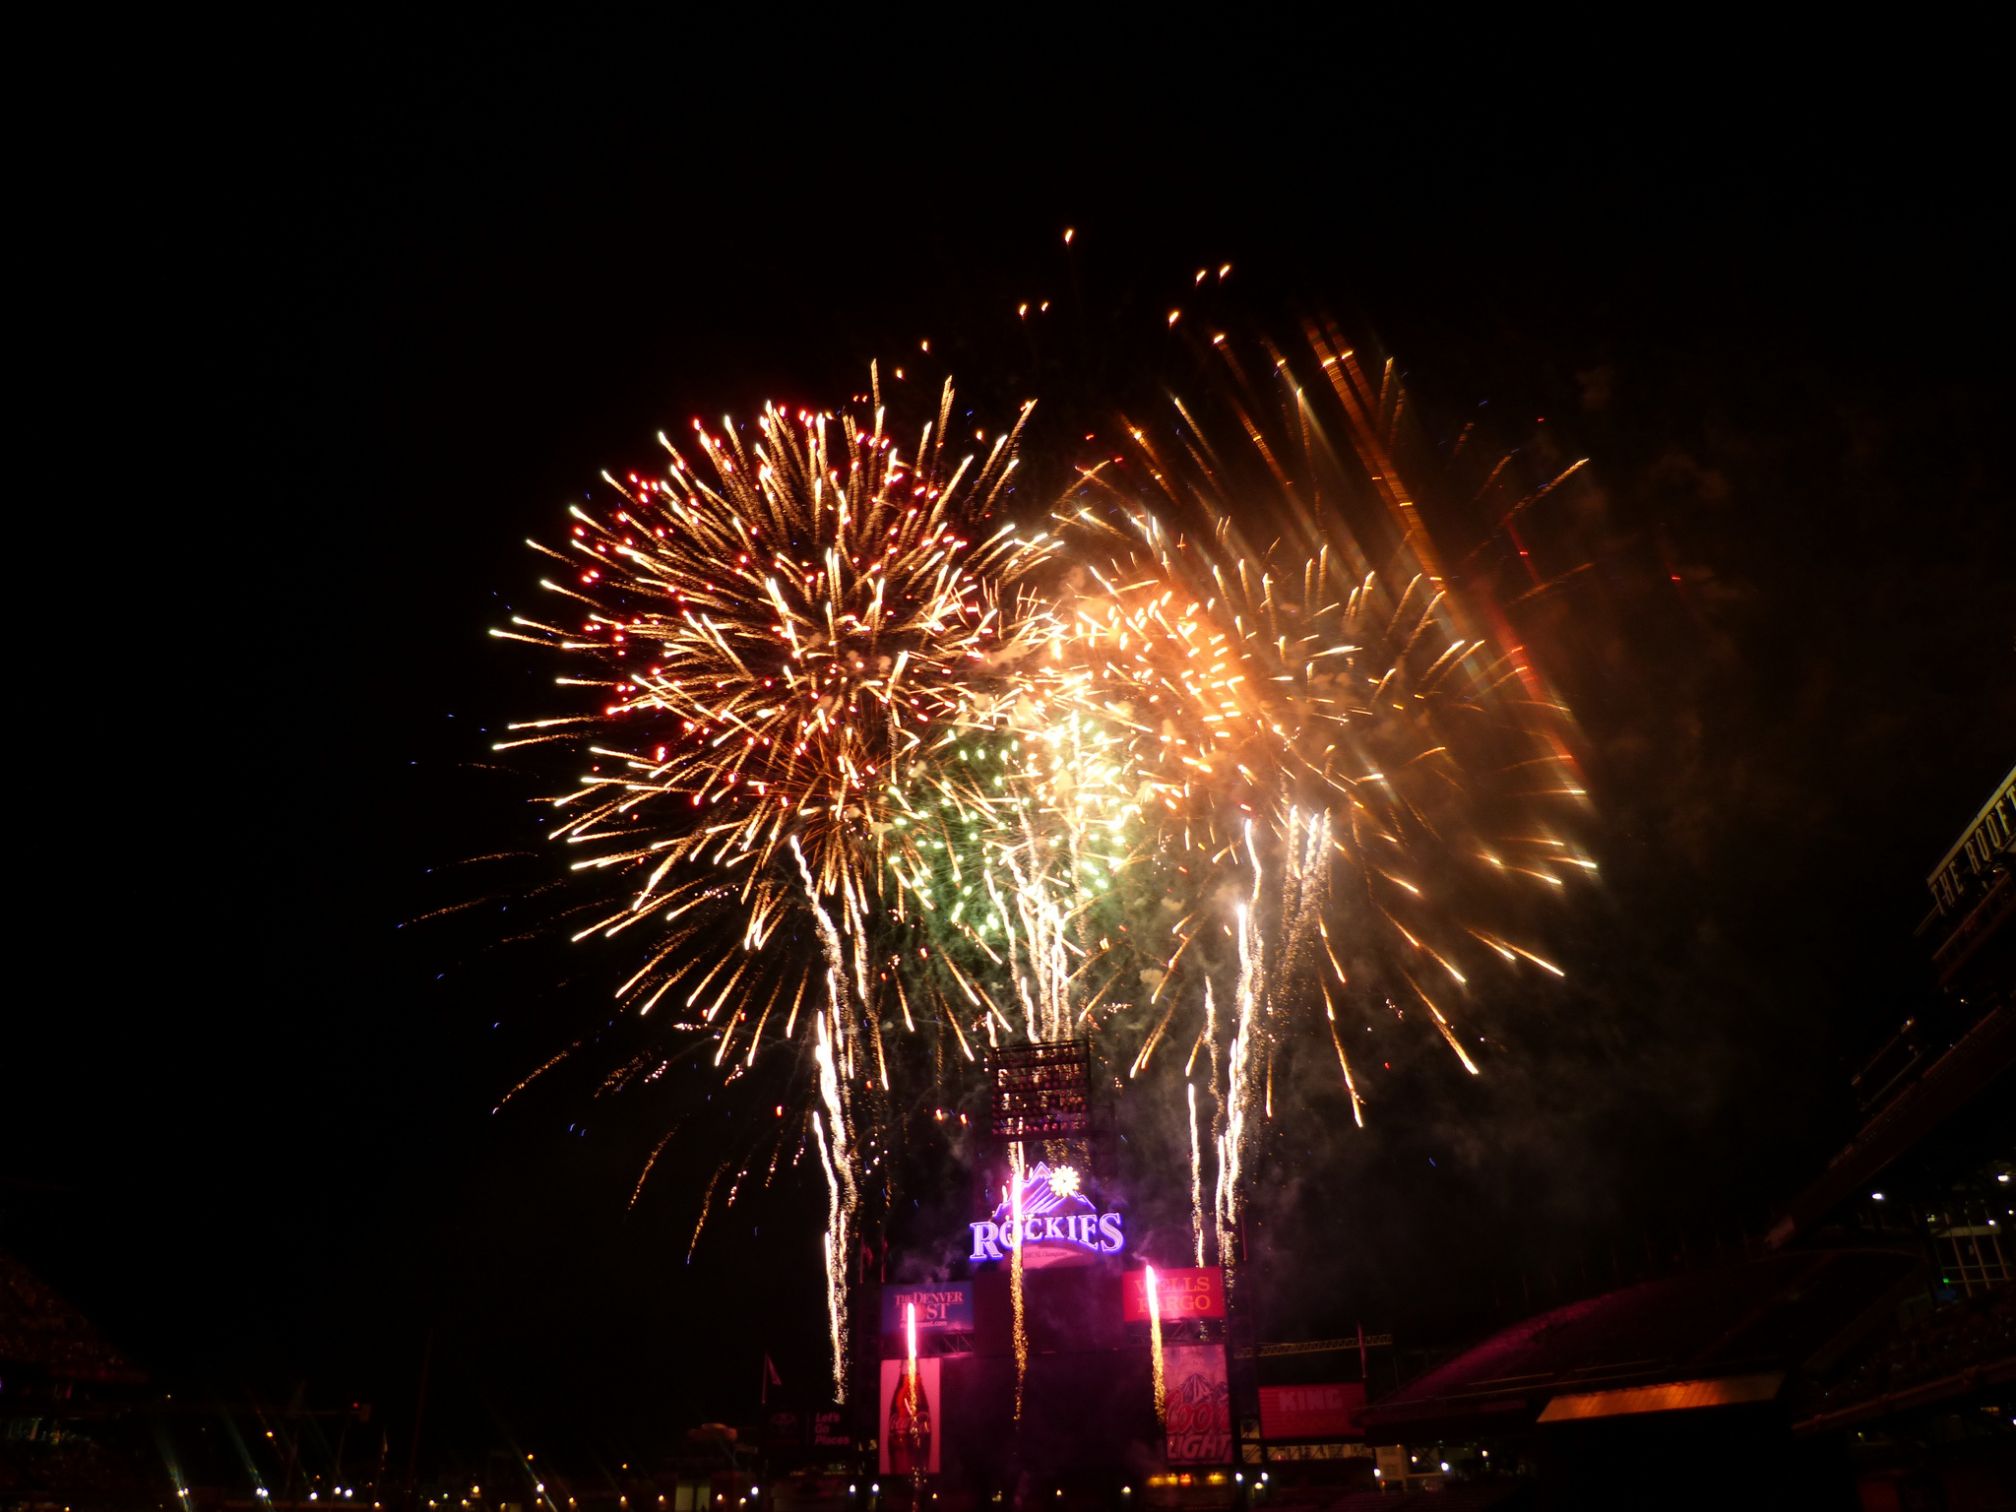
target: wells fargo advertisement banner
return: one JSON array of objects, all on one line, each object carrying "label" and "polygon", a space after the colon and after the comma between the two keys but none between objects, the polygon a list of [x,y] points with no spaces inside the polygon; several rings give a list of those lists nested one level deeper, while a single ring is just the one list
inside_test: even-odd
[{"label": "wells fargo advertisement banner", "polygon": [[[1221,1318],[1226,1316],[1222,1269],[1216,1267],[1180,1268],[1157,1271],[1157,1298],[1161,1322],[1167,1323],[1196,1318]],[[1126,1272],[1122,1279],[1124,1320],[1131,1322],[1149,1321],[1144,1268]]]}]

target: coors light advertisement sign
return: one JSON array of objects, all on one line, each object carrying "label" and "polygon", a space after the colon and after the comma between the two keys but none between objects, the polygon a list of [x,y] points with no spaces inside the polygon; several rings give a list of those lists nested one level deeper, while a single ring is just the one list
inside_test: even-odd
[{"label": "coors light advertisement sign", "polygon": [[1217,1465],[1230,1463],[1233,1459],[1229,1391],[1224,1346],[1216,1345],[1168,1347],[1165,1351],[1166,1460],[1169,1465]]}]

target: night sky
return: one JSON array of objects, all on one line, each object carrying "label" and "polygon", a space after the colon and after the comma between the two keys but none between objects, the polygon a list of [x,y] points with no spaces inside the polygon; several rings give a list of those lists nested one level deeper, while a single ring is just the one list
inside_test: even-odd
[{"label": "night sky", "polygon": [[[527,841],[526,782],[490,762],[486,728],[545,706],[544,667],[484,636],[540,575],[523,543],[610,470],[651,461],[653,432],[773,397],[826,403],[928,335],[975,395],[1080,402],[1114,374],[1180,376],[1160,316],[1204,263],[1234,262],[1239,316],[1278,333],[1317,313],[1399,360],[1432,436],[1484,413],[1506,444],[1592,462],[1592,484],[1542,530],[1550,549],[1597,564],[1527,627],[1582,722],[1604,878],[1571,938],[1576,990],[1513,1027],[1520,1070],[1452,1102],[1430,1077],[1371,1136],[1309,1152],[1278,1232],[1306,1258],[1268,1320],[1283,1336],[1364,1321],[1448,1344],[1495,1316],[1490,1294],[1604,1251],[1758,1228],[1849,1131],[1845,1078],[1872,1040],[1924,999],[1923,878],[2016,755],[2007,238],[1985,92],[1907,57],[1826,59],[1755,39],[1665,52],[1653,71],[1601,35],[1500,62],[1491,44],[1392,52],[1350,32],[1053,37],[1025,23],[913,63],[904,37],[838,28],[782,60],[754,37],[421,39],[403,32],[258,40],[187,96],[167,215],[204,357],[150,396],[183,413],[185,462],[161,463],[143,491],[162,577],[103,643],[138,637],[144,687],[74,712],[90,809],[54,847],[61,935],[16,940],[53,1043],[7,1057],[0,1238],[162,1381],[197,1393],[375,1400],[399,1433],[431,1326],[443,1442],[589,1432],[626,1449],[670,1425],[750,1413],[762,1348],[808,1390],[821,1369],[814,1182],[685,1252],[706,1164],[668,1163],[635,1213],[623,1207],[653,1136],[647,1112],[611,1111],[577,1085],[492,1117],[500,1093],[576,1034],[612,985],[613,965],[548,944],[487,948],[539,923],[537,905],[493,899],[444,921],[408,922],[487,893],[458,862]],[[1071,291],[1076,328],[1038,353],[1012,318],[1019,299]]]}]

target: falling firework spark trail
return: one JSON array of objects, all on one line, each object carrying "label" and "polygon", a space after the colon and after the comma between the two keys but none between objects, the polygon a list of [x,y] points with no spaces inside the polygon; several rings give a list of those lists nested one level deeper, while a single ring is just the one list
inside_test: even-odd
[{"label": "falling firework spark trail", "polygon": [[1150,1265],[1144,1268],[1144,1286],[1150,1325],[1152,1371],[1154,1401],[1158,1430],[1166,1425],[1166,1379],[1159,1299],[1159,1284],[1154,1267]]},{"label": "falling firework spark trail", "polygon": [[1200,1146],[1195,1083],[1186,1079],[1186,1094],[1190,1148],[1190,1181],[1195,1265],[1201,1268],[1205,1263],[1205,1231],[1203,1209],[1202,1163]]},{"label": "falling firework spark trail", "polygon": [[655,1145],[640,1172],[627,1205],[629,1209],[634,1209],[647,1181],[660,1156],[676,1131],[676,1127],[666,1131]]},{"label": "falling firework spark trail", "polygon": [[1026,1325],[1024,1285],[1024,1160],[1022,1144],[1018,1141],[1011,1146],[1011,1211],[1016,1241],[1011,1251],[1010,1266],[1013,1343],[1016,1367],[1014,1409],[1014,1420],[1019,1423],[1022,1417],[1028,1358],[1028,1339]]},{"label": "falling firework spark trail", "polygon": [[720,1179],[729,1170],[729,1164],[724,1161],[717,1169],[707,1185],[690,1239],[686,1260],[690,1264],[697,1246],[700,1235],[705,1226]]},{"label": "falling firework spark trail", "polygon": [[[845,1402],[844,1348],[847,1335],[846,1268],[851,1252],[853,1222],[861,1200],[848,1110],[835,1042],[847,1022],[843,1009],[846,985],[842,942],[813,885],[811,874],[794,835],[790,844],[819,932],[825,955],[825,1001],[815,1015],[817,1091],[826,1122],[814,1124],[819,1136],[821,1163],[828,1187],[828,1225],[824,1253],[837,1399]],[[830,1127],[830,1142],[824,1131]]]},{"label": "falling firework spark trail", "polygon": [[552,1056],[525,1076],[499,1099],[492,1112],[496,1113],[529,1088],[533,1083],[560,1064],[580,1048],[581,1042],[577,1040],[564,1050]]},{"label": "falling firework spark trail", "polygon": [[825,1269],[830,1351],[836,1400],[846,1402],[846,1372],[847,1310],[845,1292],[847,1231],[839,1197],[840,1183],[827,1142],[821,1115],[815,1111],[811,1119],[819,1155],[826,1174],[829,1196],[827,1227],[822,1237],[822,1253]]},{"label": "falling firework spark trail", "polygon": [[916,1303],[905,1303],[906,1359],[906,1381],[912,1415],[911,1420],[913,1480],[913,1489],[921,1487],[924,1473],[923,1457],[918,1454],[921,1417],[915,1414],[919,1398],[919,1370],[918,1361]]}]

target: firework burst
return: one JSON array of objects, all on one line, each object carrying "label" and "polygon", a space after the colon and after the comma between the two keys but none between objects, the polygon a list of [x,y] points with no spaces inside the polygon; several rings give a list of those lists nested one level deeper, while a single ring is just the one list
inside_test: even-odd
[{"label": "firework burst", "polygon": [[[1056,545],[997,519],[1013,475],[1019,422],[977,454],[956,455],[947,444],[954,395],[949,383],[912,449],[899,445],[877,391],[870,415],[764,410],[753,427],[695,425],[694,460],[661,436],[670,460],[663,477],[606,478],[618,499],[602,511],[576,506],[564,548],[531,544],[567,569],[543,582],[562,612],[491,632],[562,653],[569,667],[557,680],[600,706],[516,725],[498,747],[554,746],[586,765],[551,802],[559,817],[551,837],[579,851],[573,870],[617,882],[575,939],[637,939],[639,960],[617,993],[644,1015],[672,1003],[678,1029],[712,1037],[714,1063],[736,1076],[769,1044],[797,1044],[817,1106],[810,1128],[829,1182],[828,1268],[838,1348],[851,1220],[861,1197],[856,1096],[892,1089],[891,1055],[877,1007],[886,870],[917,876],[925,866],[903,796],[910,778],[1037,645],[1017,586]],[[940,1002],[941,1020],[960,1036],[955,1009]]]},{"label": "firework burst", "polygon": [[777,1046],[797,1099],[772,1144],[815,1153],[826,1184],[825,1264],[836,1391],[844,1396],[848,1278],[875,1169],[916,1104],[986,1044],[1083,1038],[1122,1085],[1183,1089],[1195,1259],[1233,1262],[1242,1198],[1287,1065],[1308,1048],[1334,1060],[1354,1120],[1371,1102],[1349,1042],[1389,1018],[1421,1017],[1471,1075],[1485,1042],[1473,1022],[1491,970],[1560,971],[1491,911],[1509,883],[1554,891],[1590,869],[1561,818],[1581,797],[1561,707],[1489,602],[1445,573],[1392,451],[1403,399],[1389,372],[1374,383],[1347,349],[1317,337],[1309,388],[1277,351],[1257,384],[1228,353],[1222,419],[1174,403],[1164,425],[1126,424],[1121,449],[1024,511],[1040,530],[1007,519],[1022,421],[967,456],[951,449],[952,390],[900,446],[877,392],[864,414],[766,411],[750,426],[696,427],[691,459],[670,444],[664,475],[613,480],[610,506],[576,509],[549,588],[560,610],[494,632],[562,655],[561,684],[593,707],[515,726],[504,743],[565,753],[577,770],[550,802],[582,879],[605,879],[574,938],[638,944],[617,995],[642,1015],[669,1007],[672,1027],[732,1081]]},{"label": "firework burst", "polygon": [[[1569,716],[1482,601],[1445,576],[1391,449],[1403,397],[1389,375],[1375,387],[1348,350],[1318,342],[1314,359],[1328,383],[1304,389],[1288,359],[1273,351],[1267,384],[1255,389],[1235,365],[1230,419],[1215,432],[1178,400],[1166,435],[1126,424],[1128,455],[1089,469],[1060,519],[1081,564],[1059,602],[1044,670],[1042,717],[1084,727],[1125,782],[1141,841],[1114,857],[1115,885],[1136,928],[1098,941],[1130,956],[1107,980],[1138,980],[1144,988],[1096,1019],[1109,1059],[1141,1079],[1170,1045],[1187,1081],[1203,1057],[1214,1096],[1214,1236],[1227,1256],[1255,1139],[1272,1117],[1280,1062],[1304,1043],[1332,1052],[1355,1120],[1364,1124],[1366,1100],[1338,1021],[1419,1014],[1473,1076],[1484,1037],[1462,1019],[1477,1009],[1481,968],[1561,970],[1491,919],[1507,883],[1557,890],[1594,869],[1563,828],[1584,795],[1568,742]],[[1201,1148],[1193,1136],[1194,1227],[1203,1235]]]}]

